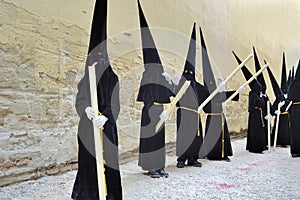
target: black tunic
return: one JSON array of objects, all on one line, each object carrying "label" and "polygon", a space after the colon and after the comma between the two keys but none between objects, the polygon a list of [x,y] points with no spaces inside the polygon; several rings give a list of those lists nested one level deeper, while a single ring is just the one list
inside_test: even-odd
[{"label": "black tunic", "polygon": [[155,131],[156,125],[160,118],[159,117],[163,110],[163,103],[170,103],[170,96],[173,96],[174,94],[171,90],[167,88],[169,84],[160,73],[161,84],[144,84],[144,81],[149,78],[144,72],[138,97],[137,101],[141,101],[145,104],[142,110],[141,123],[140,137],[139,154],[139,158],[138,165],[142,167],[142,169],[148,171],[153,170],[160,169],[165,167],[165,125],[163,124],[161,128],[156,133]]},{"label": "black tunic", "polygon": [[249,105],[248,110],[249,114],[248,121],[248,126],[247,139],[246,150],[248,150],[251,152],[256,153],[260,153],[265,150],[267,149],[266,146],[267,142],[266,133],[266,128],[265,128],[267,125],[265,119],[264,121],[264,116],[266,116],[266,109],[265,104],[266,106],[264,99],[260,96],[259,91],[253,91],[253,90],[249,92]]},{"label": "black tunic", "polygon": [[[209,95],[208,89],[196,81],[192,80],[190,86],[182,97],[177,105],[178,106],[177,113],[177,128],[176,151],[176,156],[179,156],[178,161],[184,161],[188,159],[193,160],[197,160],[199,157],[199,151],[203,141],[202,124],[201,117],[198,112],[198,107]],[[185,82],[185,78],[182,78],[179,84],[176,88],[177,93]]]},{"label": "black tunic", "polygon": [[289,100],[293,101],[293,105],[290,107],[289,112],[291,121],[290,134],[290,140],[291,144],[290,149],[291,154],[296,154],[300,155],[300,125],[299,121],[300,117],[300,79],[295,79],[291,84],[289,89],[289,93],[288,96]]},{"label": "black tunic", "polygon": [[[107,186],[108,198],[115,199],[122,199],[122,191],[118,157],[118,140],[116,122],[120,109],[119,96],[119,87],[118,78],[109,66],[105,71],[98,69],[102,67],[97,65],[96,64],[98,101],[99,112],[106,116],[108,119],[104,126],[104,134],[103,141],[104,149],[105,171],[106,182]],[[88,119],[84,110],[88,106],[90,106],[90,97],[88,77],[87,72],[84,78],[78,83],[78,93],[76,99],[76,109],[80,118],[78,129],[78,145],[79,149],[78,154],[78,170],[72,193],[72,199],[96,200],[99,199],[98,191],[97,172],[95,156],[94,135],[92,121]],[[102,75],[100,79],[99,73]]]},{"label": "black tunic", "polygon": [[200,151],[200,157],[206,157],[211,160],[221,160],[225,159],[229,156],[232,156],[233,154],[230,138],[230,136],[225,116],[223,113],[222,102],[225,102],[228,97],[232,92],[228,92],[228,94],[225,92],[219,92],[204,109],[207,114],[206,124],[205,129],[205,136],[203,146]]}]

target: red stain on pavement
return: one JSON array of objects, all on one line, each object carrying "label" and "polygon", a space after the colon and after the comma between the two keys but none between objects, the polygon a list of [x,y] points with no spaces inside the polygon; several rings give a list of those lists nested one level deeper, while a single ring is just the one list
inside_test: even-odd
[{"label": "red stain on pavement", "polygon": [[217,184],[217,187],[220,189],[227,189],[233,187],[234,187],[234,185],[223,183],[219,184]]},{"label": "red stain on pavement", "polygon": [[265,165],[271,162],[273,160],[263,160],[261,161],[260,161],[256,163],[251,163],[247,165],[251,166],[255,166],[253,167]]},{"label": "red stain on pavement", "polygon": [[239,170],[244,172],[248,174],[249,172],[250,174],[251,170],[250,168],[236,168]]}]

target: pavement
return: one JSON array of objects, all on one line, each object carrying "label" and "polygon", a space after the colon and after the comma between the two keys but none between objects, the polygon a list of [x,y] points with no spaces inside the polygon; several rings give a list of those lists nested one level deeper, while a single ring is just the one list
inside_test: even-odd
[{"label": "pavement", "polygon": [[[167,162],[166,171],[171,175],[167,178],[151,178],[146,175],[137,164],[136,160],[120,165],[124,200],[212,200],[225,200],[229,199],[240,200],[269,200],[300,200],[300,158],[293,158],[291,157],[289,148],[277,148],[266,151],[262,154],[253,154],[245,150],[246,142],[246,138],[232,140],[232,144],[235,155],[231,157],[231,162],[219,161],[211,161],[204,159],[199,160],[204,165],[200,168],[192,167],[176,168],[176,157],[171,154],[167,154]],[[56,176],[49,176],[0,188],[0,199],[7,200],[69,200],[75,178],[76,171],[71,171],[64,174]]]}]

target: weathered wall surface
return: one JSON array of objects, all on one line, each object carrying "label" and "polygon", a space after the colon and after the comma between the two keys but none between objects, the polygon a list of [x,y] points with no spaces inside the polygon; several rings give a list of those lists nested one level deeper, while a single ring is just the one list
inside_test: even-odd
[{"label": "weathered wall surface", "polygon": [[[94,0],[39,1],[27,0],[0,0],[0,7],[0,122],[0,186],[14,182],[49,174],[53,174],[72,168],[77,159],[77,148],[76,135],[78,119],[74,107],[76,86],[82,75],[89,36]],[[243,0],[236,1],[222,0],[205,1],[191,0],[184,1],[176,0],[140,0],[149,24],[153,28],[153,35],[166,70],[171,74],[181,72],[187,50],[187,45],[193,22],[197,22],[203,30],[216,77],[223,78],[231,72],[236,65],[231,53],[233,49],[242,57],[246,57],[251,51],[251,47],[255,46],[260,58],[268,60],[275,74],[279,79],[282,51],[286,51],[288,67],[295,65],[300,57],[300,17],[300,3],[296,0],[251,1]],[[120,153],[134,151],[138,146],[141,108],[142,104],[135,101],[143,67],[142,61],[136,0],[110,0],[108,21],[109,52],[113,67],[120,78],[121,90],[121,112],[118,123],[120,146]],[[237,132],[247,127],[247,95],[242,95],[240,102],[229,104],[226,113],[230,130]],[[167,142],[175,141],[174,115],[167,124]],[[233,81],[228,84],[228,89],[234,89],[245,80],[239,72]],[[202,82],[201,71],[201,57],[197,56],[197,80]],[[253,72],[253,61],[248,64]],[[198,56],[202,52],[199,47]]]},{"label": "weathered wall surface", "polygon": [[[0,1],[0,30],[0,63],[1,68],[0,79],[0,111],[1,115],[0,124],[0,185],[24,179],[41,176],[45,173],[52,174],[67,168],[66,163],[77,161],[76,130],[76,125],[78,121],[74,108],[74,100],[76,92],[76,80],[78,69],[83,67],[86,51],[86,46],[88,35],[86,30],[73,23],[62,20],[40,16],[16,4]],[[56,164],[62,168],[55,168]]]}]

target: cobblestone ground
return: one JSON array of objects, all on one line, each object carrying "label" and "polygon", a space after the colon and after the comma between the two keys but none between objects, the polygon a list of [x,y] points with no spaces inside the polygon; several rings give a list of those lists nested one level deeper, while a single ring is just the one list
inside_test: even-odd
[{"label": "cobblestone ground", "polygon": [[[253,154],[245,151],[245,138],[232,141],[234,155],[231,159],[232,162],[200,160],[203,164],[202,168],[188,167],[181,169],[176,168],[176,157],[172,156],[167,156],[167,164],[166,171],[170,174],[169,178],[165,178],[153,179],[145,175],[143,171],[137,166],[137,160],[121,165],[122,180],[124,197],[125,200],[163,200],[168,199],[185,200],[193,200],[197,199],[206,200],[246,199],[257,200],[264,199],[281,200],[285,199],[292,200],[300,200],[300,158],[292,158],[289,152],[289,148],[277,148],[263,154]],[[0,199],[8,200],[39,199],[54,200],[69,200],[76,172],[72,171],[62,175],[45,177],[37,180],[25,182],[5,187],[0,188]]]}]

